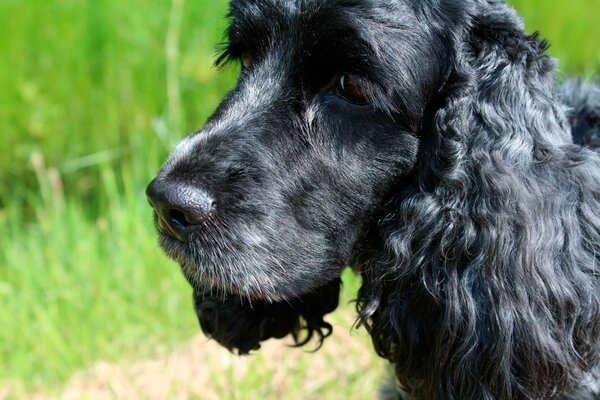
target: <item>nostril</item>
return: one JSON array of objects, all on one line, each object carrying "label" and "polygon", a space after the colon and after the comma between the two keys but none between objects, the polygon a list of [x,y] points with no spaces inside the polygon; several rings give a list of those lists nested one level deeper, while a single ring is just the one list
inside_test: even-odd
[{"label": "nostril", "polygon": [[187,219],[185,214],[181,211],[176,209],[171,209],[168,213],[170,221],[176,226],[180,227],[181,228],[187,228],[193,224]]}]

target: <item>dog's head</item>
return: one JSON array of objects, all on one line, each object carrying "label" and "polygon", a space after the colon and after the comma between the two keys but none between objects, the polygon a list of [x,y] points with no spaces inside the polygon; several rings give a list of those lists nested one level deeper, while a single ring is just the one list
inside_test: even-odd
[{"label": "dog's head", "polygon": [[202,129],[181,142],[147,190],[155,211],[161,246],[177,261],[196,290],[196,304],[203,329],[228,348],[248,352],[268,338],[298,333],[302,327],[322,338],[331,330],[321,317],[337,306],[340,273],[345,265],[354,264],[364,277],[357,303],[362,322],[368,327],[378,354],[395,363],[397,376],[422,398],[488,398],[517,399],[550,398],[575,386],[598,362],[599,319],[597,270],[600,238],[600,162],[595,154],[572,145],[569,126],[553,94],[553,62],[546,56],[544,43],[524,32],[520,18],[501,0],[232,0],[228,45],[218,63],[233,61],[243,65],[237,85]]},{"label": "dog's head", "polygon": [[445,0],[423,10],[419,1],[261,0],[233,0],[228,44],[217,63],[239,62],[242,67],[237,85],[202,129],[181,141],[147,191],[155,209],[160,242],[166,253],[180,263],[187,278],[197,287],[218,289],[256,300],[277,300],[293,298],[334,280],[348,263],[369,219],[392,188],[402,182],[415,164],[419,145],[418,132],[449,72],[453,32],[460,29],[453,21],[462,20],[460,2]]}]

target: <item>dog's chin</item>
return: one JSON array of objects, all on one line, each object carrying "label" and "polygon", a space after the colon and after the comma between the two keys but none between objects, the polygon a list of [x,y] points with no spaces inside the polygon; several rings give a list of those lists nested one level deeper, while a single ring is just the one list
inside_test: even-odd
[{"label": "dog's chin", "polygon": [[267,292],[251,287],[240,287],[230,282],[223,281],[218,277],[207,274],[201,274],[197,272],[200,268],[195,265],[185,264],[180,264],[181,270],[185,278],[195,291],[210,294],[211,297],[226,300],[230,297],[237,297],[251,304],[255,301],[273,302],[286,301],[288,297],[281,296],[274,292]]},{"label": "dog's chin", "polygon": [[[267,273],[269,269],[264,265],[255,265],[250,267],[241,255],[243,250],[232,251],[227,248],[217,247],[208,241],[192,240],[188,242],[183,242],[159,230],[159,243],[165,254],[178,263],[185,278],[196,291],[208,292],[217,297],[237,296],[250,302],[255,301],[277,302],[292,299],[313,290],[311,284],[297,292],[294,284],[287,285],[280,280],[273,282],[273,278]],[[245,262],[245,267],[240,266]],[[319,286],[319,281],[314,286]],[[248,271],[252,271],[251,275]]]}]

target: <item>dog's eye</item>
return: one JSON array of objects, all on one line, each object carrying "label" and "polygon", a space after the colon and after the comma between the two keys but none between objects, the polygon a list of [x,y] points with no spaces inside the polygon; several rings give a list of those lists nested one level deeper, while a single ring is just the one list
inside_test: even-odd
[{"label": "dog's eye", "polygon": [[246,51],[242,53],[240,58],[243,68],[249,68],[252,62],[252,58],[249,52]]},{"label": "dog's eye", "polygon": [[346,74],[342,74],[339,79],[338,84],[338,90],[342,96],[351,102],[357,104],[362,105],[367,103],[367,96],[365,91],[360,88],[350,75]]}]

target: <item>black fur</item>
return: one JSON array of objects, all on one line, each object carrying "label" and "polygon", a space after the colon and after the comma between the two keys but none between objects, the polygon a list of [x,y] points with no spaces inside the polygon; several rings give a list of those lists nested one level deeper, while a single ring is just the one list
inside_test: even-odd
[{"label": "black fur", "polygon": [[333,311],[337,308],[339,295],[340,283],[339,278],[333,280],[326,285],[300,297],[287,302],[268,303],[263,301],[252,302],[236,294],[216,295],[209,290],[194,291],[194,304],[200,325],[205,334],[213,338],[226,348],[241,355],[247,354],[260,348],[260,342],[272,338],[282,338],[291,334],[297,346],[303,346],[316,336],[319,342],[317,349],[325,338],[332,333],[332,326],[323,320],[324,315]]},{"label": "black fur", "polygon": [[[393,362],[398,380],[412,399],[591,399],[600,394],[600,156],[590,148],[599,145],[600,89],[572,82],[557,95],[554,89],[554,61],[545,54],[547,44],[524,32],[522,21],[512,8],[499,0],[394,0],[232,0],[229,41],[218,63],[245,59],[237,87],[226,98],[205,127],[179,144],[159,174],[157,180],[184,183],[208,192],[215,200],[215,210],[202,229],[181,242],[159,228],[160,244],[179,264],[195,289],[195,303],[202,329],[226,348],[244,354],[259,347],[261,341],[291,334],[300,346],[314,336],[322,341],[332,330],[322,317],[337,307],[340,272],[349,264],[363,279],[357,304],[360,321],[370,331],[377,354]],[[359,102],[336,84],[342,75],[367,96]]]},{"label": "black fur", "polygon": [[567,113],[575,142],[580,143],[595,148],[600,148],[600,86],[594,85],[588,85],[580,81],[570,81],[561,86],[559,93],[559,98],[569,107]]}]

